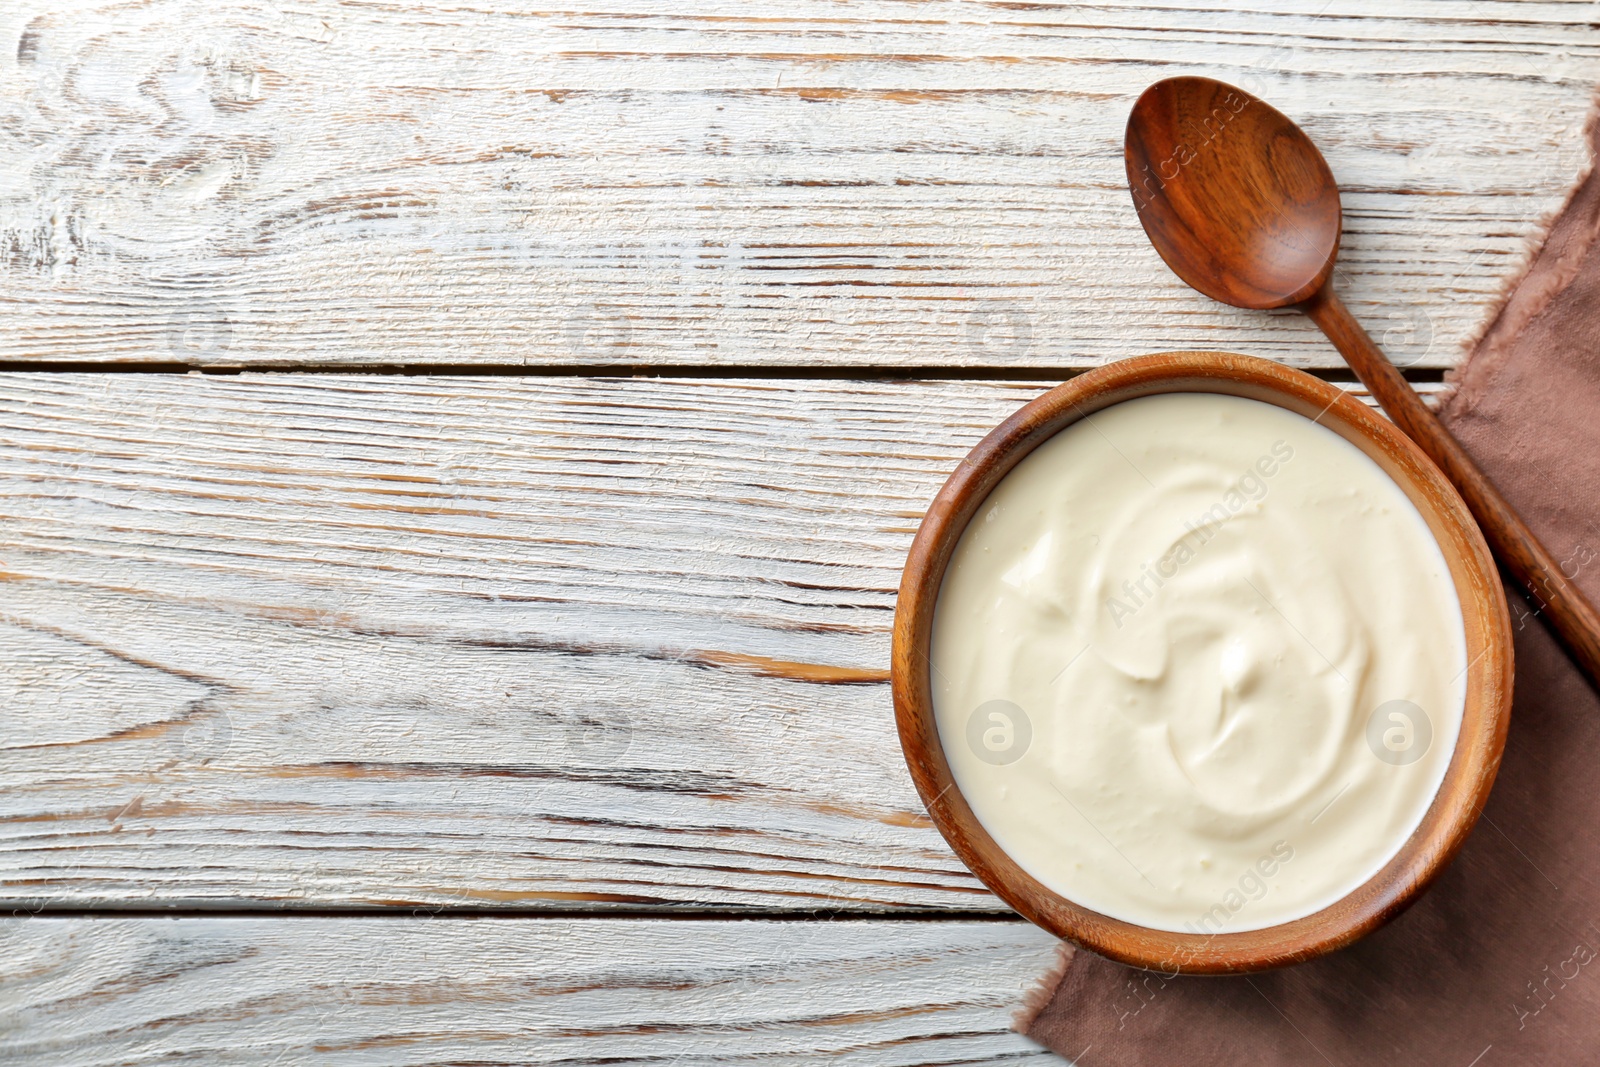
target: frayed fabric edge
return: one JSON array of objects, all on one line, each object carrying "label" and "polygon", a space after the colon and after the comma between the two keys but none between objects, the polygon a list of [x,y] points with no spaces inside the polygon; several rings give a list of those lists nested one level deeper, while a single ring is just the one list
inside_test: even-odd
[{"label": "frayed fabric edge", "polygon": [[1538,221],[1526,239],[1516,268],[1505,277],[1496,296],[1495,310],[1462,346],[1462,359],[1443,377],[1444,392],[1439,404],[1440,414],[1461,415],[1463,411],[1456,410],[1471,391],[1465,388],[1469,374],[1490,372],[1503,339],[1520,333],[1574,277],[1579,265],[1575,263],[1522,300],[1517,299],[1519,292],[1534,271],[1556,226],[1585,190],[1596,172],[1596,139],[1600,134],[1600,93],[1592,99],[1582,135],[1589,154],[1561,204]]},{"label": "frayed fabric edge", "polygon": [[1013,1017],[1012,1029],[1017,1032],[1026,1035],[1039,1016],[1052,1000],[1077,952],[1075,947],[1064,941],[1058,945],[1056,961],[1037,981],[1027,994]]}]

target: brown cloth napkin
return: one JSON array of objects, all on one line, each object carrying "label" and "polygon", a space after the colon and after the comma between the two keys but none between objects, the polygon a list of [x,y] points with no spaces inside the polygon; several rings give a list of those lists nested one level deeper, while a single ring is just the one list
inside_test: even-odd
[{"label": "brown cloth napkin", "polygon": [[[1462,853],[1429,892],[1399,919],[1349,949],[1297,967],[1249,976],[1168,978],[1115,964],[1086,951],[1070,952],[1019,1021],[1019,1030],[1084,1067],[1404,1064],[1451,1067],[1600,1064],[1600,702],[1520,596],[1509,588],[1516,661],[1514,711],[1504,760],[1492,798]],[[1600,600],[1600,175],[1591,170],[1552,226],[1543,247],[1472,354],[1443,413],[1447,423],[1593,601]]]}]

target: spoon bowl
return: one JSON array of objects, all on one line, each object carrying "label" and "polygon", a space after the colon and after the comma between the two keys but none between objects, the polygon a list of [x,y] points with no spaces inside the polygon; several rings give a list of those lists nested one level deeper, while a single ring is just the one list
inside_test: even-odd
[{"label": "spoon bowl", "polygon": [[1213,299],[1243,308],[1270,309],[1302,302],[1326,285],[1336,260],[1343,223],[1339,192],[1329,165],[1311,139],[1288,117],[1243,91],[1205,77],[1179,77],[1154,84],[1139,97],[1127,124],[1125,163],[1140,220],[1153,246],[1176,274]]}]

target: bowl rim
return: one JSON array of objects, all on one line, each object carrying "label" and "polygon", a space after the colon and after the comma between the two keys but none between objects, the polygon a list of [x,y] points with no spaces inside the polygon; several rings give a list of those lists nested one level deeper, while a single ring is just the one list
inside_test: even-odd
[{"label": "bowl rim", "polygon": [[[1340,387],[1270,360],[1224,352],[1175,351],[1126,359],[1079,375],[1025,404],[984,438],[958,465],[929,507],[908,554],[895,611],[891,676],[897,727],[910,774],[929,817],[959,857],[988,887],[1028,920],[1064,939],[1128,965],[1173,975],[1241,973],[1300,963],[1350,944],[1401,913],[1443,870],[1464,843],[1483,808],[1498,769],[1509,723],[1513,668],[1510,622],[1503,588],[1489,549],[1462,499],[1436,466],[1399,429]],[[1461,604],[1468,656],[1465,708],[1456,747],[1438,791],[1415,831],[1387,864],[1353,892],[1312,915],[1260,930],[1212,934],[1176,933],[1117,920],[1074,903],[1040,883],[1001,850],[974,815],[951,774],[934,717],[928,650],[944,572],[966,527],[999,481],[1037,447],[1077,420],[1128,399],[1174,392],[1211,392],[1266,401],[1327,426],[1375,460],[1416,505],[1440,546]]]}]

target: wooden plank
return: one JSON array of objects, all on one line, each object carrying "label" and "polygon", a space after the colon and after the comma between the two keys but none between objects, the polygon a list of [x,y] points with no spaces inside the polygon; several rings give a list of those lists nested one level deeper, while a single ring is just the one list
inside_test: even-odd
[{"label": "wooden plank", "polygon": [[648,0],[569,10],[501,4],[143,4],[19,0],[0,15],[0,106],[8,161],[0,172],[0,293],[7,320],[0,360],[168,360],[220,364],[468,363],[570,365],[1083,366],[1149,349],[1229,346],[1303,365],[1336,366],[1335,352],[1292,315],[1262,317],[1218,307],[1181,288],[1146,245],[1123,188],[1120,135],[1133,96],[1159,76],[1203,72],[1242,83],[1298,118],[1324,147],[1347,192],[1346,299],[1407,365],[1452,366],[1519,262],[1539,219],[1557,207],[1587,161],[1581,131],[1600,70],[1600,34],[1590,4],[1539,0],[1302,0],[1242,7],[1190,0],[1071,4],[925,0],[700,0],[665,11]]},{"label": "wooden plank", "polygon": [[235,906],[880,909],[1001,907],[944,847],[912,792],[894,733],[885,671],[898,571],[924,506],[965,451],[1043,383],[8,374],[0,388],[0,707],[0,899],[15,907]]},{"label": "wooden plank", "polygon": [[0,923],[0,1055],[10,1067],[91,1067],[160,1062],[353,1065],[562,1063],[623,1065],[798,1064],[845,1058],[855,1065],[910,1065],[1062,1062],[1007,1028],[1027,986],[1051,966],[1055,939],[1021,922],[713,922],[635,920],[175,919],[9,919]]}]

